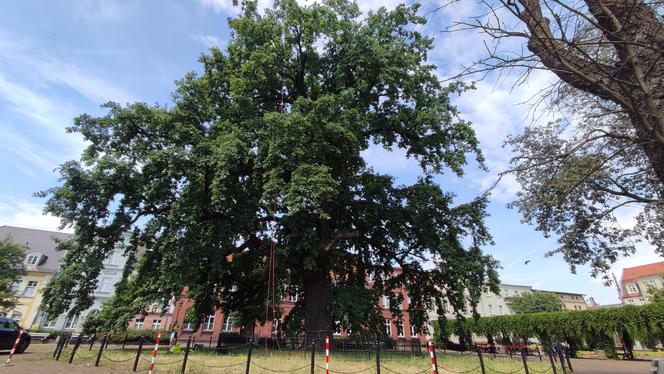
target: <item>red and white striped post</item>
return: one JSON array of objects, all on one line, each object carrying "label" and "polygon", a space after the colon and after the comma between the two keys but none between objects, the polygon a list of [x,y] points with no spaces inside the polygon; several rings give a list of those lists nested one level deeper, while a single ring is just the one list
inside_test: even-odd
[{"label": "red and white striped post", "polygon": [[13,344],[11,351],[6,362],[6,365],[9,365],[12,358],[24,332],[24,331],[25,330],[21,329],[18,334],[17,338]]},{"label": "red and white striped post", "polygon": [[150,365],[149,368],[148,374],[152,374],[153,372],[155,361],[157,354],[162,334],[162,332],[159,332],[157,336]]},{"label": "red and white striped post", "polygon": [[432,370],[433,374],[437,374],[437,368],[436,359],[434,355],[433,347],[432,342],[430,337],[427,337],[428,349],[430,354],[432,366]]},{"label": "red and white striped post", "polygon": [[325,353],[326,355],[325,360],[325,364],[326,374],[329,374],[329,336],[326,336],[325,341]]}]

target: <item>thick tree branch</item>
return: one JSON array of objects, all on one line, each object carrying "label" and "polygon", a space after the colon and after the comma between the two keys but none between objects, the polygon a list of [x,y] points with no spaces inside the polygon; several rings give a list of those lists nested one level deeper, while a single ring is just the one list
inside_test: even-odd
[{"label": "thick tree branch", "polygon": [[324,246],[323,251],[326,253],[332,252],[338,243],[340,241],[349,239],[358,238],[359,236],[359,231],[357,230],[353,230],[348,232],[337,234],[329,243]]}]

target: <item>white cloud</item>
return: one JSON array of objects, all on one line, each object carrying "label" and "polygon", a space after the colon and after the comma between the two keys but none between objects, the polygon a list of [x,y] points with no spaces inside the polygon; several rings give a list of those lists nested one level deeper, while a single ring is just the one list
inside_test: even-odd
[{"label": "white cloud", "polygon": [[218,48],[222,48],[224,44],[222,40],[218,36],[207,34],[198,33],[191,35],[192,39],[203,44],[207,49],[215,47]]},{"label": "white cloud", "polygon": [[[198,2],[202,7],[210,9],[218,13],[224,12],[222,13],[234,14],[238,13],[240,8],[239,6],[233,6],[233,0],[198,0]],[[240,0],[238,0],[239,4]]]},{"label": "white cloud", "polygon": [[3,160],[3,164],[13,164],[16,169],[33,178],[39,177],[31,168],[26,167],[26,163],[34,166],[40,170],[40,173],[52,173],[54,169],[58,166],[58,161],[64,161],[59,158],[63,156],[60,152],[45,148],[37,144],[26,139],[21,134],[15,133],[10,130],[3,133],[3,141],[0,145],[0,150],[3,150],[3,156],[12,155]]},{"label": "white cloud", "polygon": [[135,101],[134,97],[114,81],[104,76],[74,64],[64,62],[45,52],[40,48],[32,44],[30,40],[20,40],[8,34],[0,33],[0,52],[0,56],[7,61],[24,69],[25,80],[31,80],[45,86],[56,84],[66,86],[76,91],[88,99],[98,104],[111,100],[123,103]]},{"label": "white cloud", "polygon": [[64,117],[71,113],[66,109],[56,104],[46,97],[38,94],[25,87],[8,80],[0,72],[0,99],[4,99],[12,109],[42,124],[50,124],[56,121],[71,119],[72,116]]},{"label": "white cloud", "polygon": [[74,65],[61,62],[52,58],[49,60],[34,60],[30,61],[36,70],[40,72],[45,78],[51,82],[65,85],[75,90],[93,102],[101,104],[110,100],[116,101],[122,104],[135,101],[132,95],[108,79]]},{"label": "white cloud", "polygon": [[[38,203],[26,200],[18,200],[14,198],[5,196],[0,196],[0,225],[6,225],[46,230],[57,231],[60,223],[59,219],[55,216],[43,214],[43,205]],[[62,232],[72,232],[72,229],[66,229]]]},{"label": "white cloud", "polygon": [[[64,155],[69,157],[80,152],[84,145],[80,137],[65,133],[65,127],[72,122],[75,113],[73,108],[66,103],[61,102],[51,96],[43,94],[8,80],[0,73],[0,103],[5,102],[5,108],[10,109],[33,121],[34,125],[41,127],[41,134],[46,136],[52,145],[59,145],[61,149],[48,151],[42,147],[24,137],[29,132],[20,126],[7,123],[3,125],[3,136],[6,141],[2,143],[4,147],[14,149],[17,153],[21,153],[21,157],[31,159],[40,167],[52,170],[53,162],[59,158],[49,152],[58,152],[58,157],[63,155],[62,149],[65,149]],[[17,132],[11,128],[22,130]]]},{"label": "white cloud", "polygon": [[90,21],[114,21],[122,18],[127,15],[127,9],[123,6],[131,4],[129,3],[121,5],[118,0],[82,0],[77,5],[77,11]]}]

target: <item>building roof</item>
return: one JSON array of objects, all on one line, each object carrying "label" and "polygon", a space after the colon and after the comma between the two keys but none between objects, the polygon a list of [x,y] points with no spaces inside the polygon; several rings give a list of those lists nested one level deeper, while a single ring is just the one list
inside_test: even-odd
[{"label": "building roof", "polygon": [[658,276],[664,274],[664,261],[627,268],[623,268],[620,284],[621,284],[621,297],[622,299],[630,297],[637,297],[642,295],[642,291],[638,285],[636,284],[632,287],[637,291],[631,292],[627,285],[641,278],[651,276]]},{"label": "building roof", "polygon": [[664,274],[664,261],[659,262],[628,268],[623,268],[622,275],[622,282],[635,280],[644,277],[649,276],[660,275]]},{"label": "building roof", "polygon": [[47,257],[41,263],[35,266],[32,270],[46,272],[55,272],[59,267],[60,261],[65,253],[56,251],[56,239],[61,240],[67,240],[72,238],[72,234],[50,231],[9,226],[0,226],[0,240],[8,239],[12,242],[27,247],[26,254],[35,252]]},{"label": "building roof", "polygon": [[545,292],[557,294],[570,295],[581,296],[585,296],[585,294],[573,292],[563,291],[542,290],[540,290],[532,289],[534,290],[532,291],[539,292]]}]

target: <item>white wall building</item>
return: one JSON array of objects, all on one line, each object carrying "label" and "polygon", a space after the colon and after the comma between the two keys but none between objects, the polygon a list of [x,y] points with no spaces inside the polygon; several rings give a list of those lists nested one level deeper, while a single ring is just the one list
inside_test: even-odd
[{"label": "white wall building", "polygon": [[103,267],[97,280],[97,287],[93,295],[95,300],[93,305],[79,315],[72,317],[68,317],[66,312],[62,314],[53,320],[48,320],[42,315],[39,319],[39,328],[72,331],[80,331],[82,324],[90,313],[99,311],[103,303],[112,297],[115,290],[115,286],[121,279],[124,266],[126,262],[126,258],[124,254],[125,249],[128,244],[128,239],[126,236],[124,242],[118,244],[112,255],[103,262]]}]

